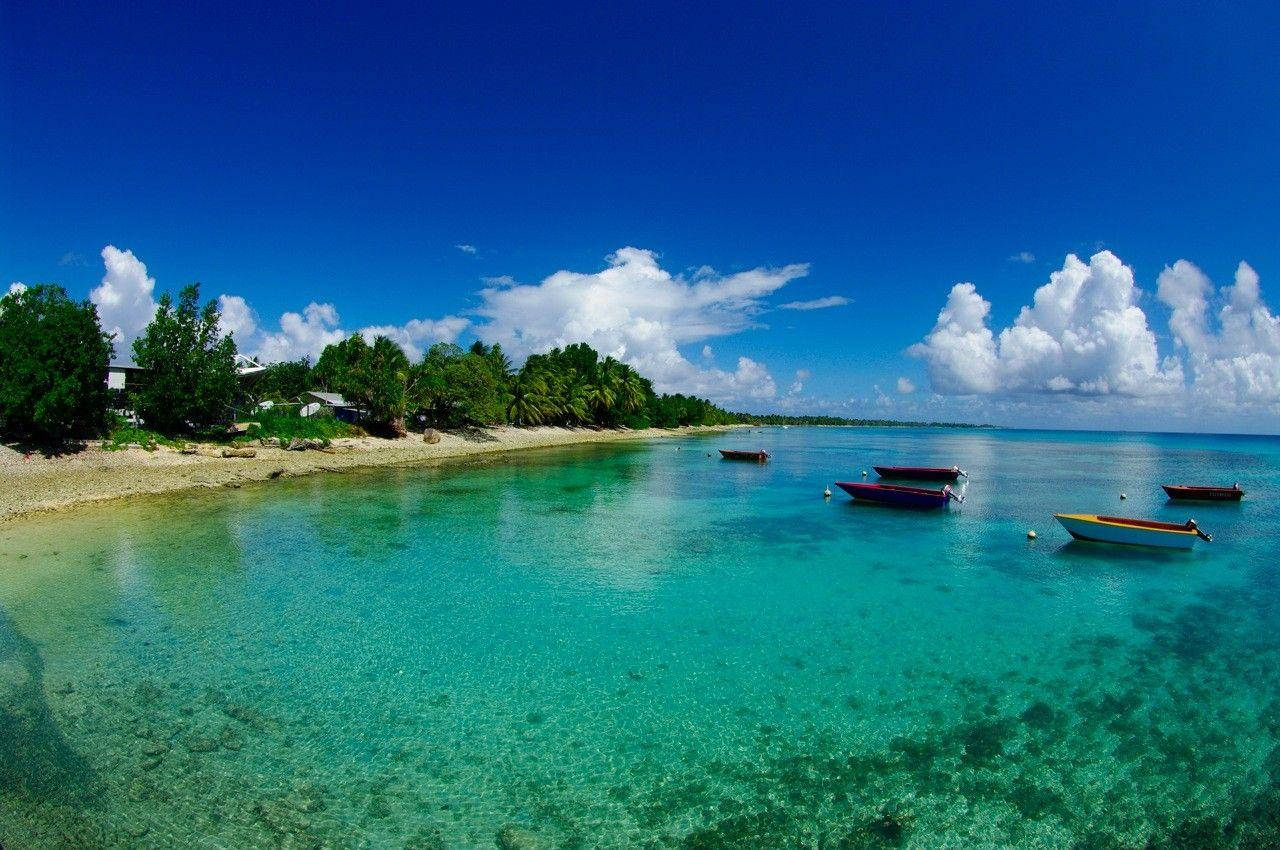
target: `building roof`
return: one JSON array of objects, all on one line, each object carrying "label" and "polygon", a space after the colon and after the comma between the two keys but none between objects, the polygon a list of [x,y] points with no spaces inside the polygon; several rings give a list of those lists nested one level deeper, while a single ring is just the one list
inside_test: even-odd
[{"label": "building roof", "polygon": [[334,393],[315,391],[308,391],[305,395],[309,396],[329,406],[336,407],[349,407],[353,406],[343,398],[340,394]]}]

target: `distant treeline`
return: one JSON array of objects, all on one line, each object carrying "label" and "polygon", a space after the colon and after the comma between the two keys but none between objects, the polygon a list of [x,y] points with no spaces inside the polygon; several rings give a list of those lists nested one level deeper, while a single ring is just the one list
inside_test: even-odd
[{"label": "distant treeline", "polygon": [[446,343],[435,344],[416,363],[390,338],[378,335],[371,342],[358,333],[325,348],[314,365],[307,359],[270,364],[246,380],[238,376],[235,339],[220,332],[220,317],[215,300],[200,304],[198,284],[183,288],[176,299],[162,293],[154,319],[133,344],[132,357],[142,372],[135,387],[109,394],[104,382],[113,347],[91,302],[72,302],[61,287],[42,285],[0,298],[0,436],[21,441],[55,443],[77,437],[95,436],[122,426],[109,408],[133,410],[146,428],[160,437],[216,433],[236,419],[269,419],[273,433],[302,433],[282,418],[301,407],[308,390],[339,393],[365,430],[395,435],[426,427],[457,428],[503,424],[645,428],[739,424],[768,425],[868,425],[973,427],[957,424],[733,413],[697,396],[656,393],[650,380],[631,367],[581,342],[530,356],[517,370],[500,346],[477,341],[468,348]]},{"label": "distant treeline", "polygon": [[865,419],[825,416],[803,416],[772,414],[757,415],[744,413],[733,413],[736,420],[743,423],[765,426],[848,426],[871,427],[922,427],[945,428],[981,428],[992,426],[952,422],[876,419]]}]

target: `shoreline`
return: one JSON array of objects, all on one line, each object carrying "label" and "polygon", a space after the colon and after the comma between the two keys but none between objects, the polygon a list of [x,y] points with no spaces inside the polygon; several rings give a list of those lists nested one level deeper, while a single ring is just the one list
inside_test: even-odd
[{"label": "shoreline", "polygon": [[467,436],[440,431],[440,442],[428,445],[417,433],[398,440],[370,437],[336,439],[327,450],[291,451],[276,447],[253,446],[255,457],[222,457],[222,445],[196,444],[196,454],[183,453],[163,445],[151,451],[138,448],[109,451],[93,445],[75,454],[47,458],[0,447],[0,476],[6,483],[0,494],[0,523],[85,505],[142,495],[153,495],[200,488],[238,487],[246,483],[365,468],[411,466],[439,461],[553,447],[638,441],[729,432],[747,426],[727,425],[637,430],[599,430],[545,426],[527,428],[500,426],[481,429]]}]

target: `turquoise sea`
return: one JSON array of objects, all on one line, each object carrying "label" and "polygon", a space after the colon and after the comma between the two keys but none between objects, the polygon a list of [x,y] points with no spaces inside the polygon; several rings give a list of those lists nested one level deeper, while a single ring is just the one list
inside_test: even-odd
[{"label": "turquoise sea", "polygon": [[[484,462],[313,477],[100,506],[0,525],[0,842],[7,849],[59,847],[1051,847],[1276,846],[1280,841],[1280,441],[1273,438],[1005,431],[792,428],[519,454]],[[823,489],[877,463],[958,464],[972,473],[964,505],[929,514],[854,505],[839,491],[824,501]],[[1161,553],[1069,542],[1053,511],[1108,512],[1181,521],[1192,515],[1217,539],[1191,553]],[[1233,483],[1249,491],[1242,505],[1176,506],[1165,502],[1160,482]],[[719,461],[717,447],[770,448],[767,466]]]}]

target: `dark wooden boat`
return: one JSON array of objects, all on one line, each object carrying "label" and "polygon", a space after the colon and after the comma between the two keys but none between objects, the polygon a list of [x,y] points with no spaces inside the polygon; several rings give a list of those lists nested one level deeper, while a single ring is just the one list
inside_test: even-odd
[{"label": "dark wooden boat", "polygon": [[839,482],[835,483],[857,501],[868,502],[896,507],[919,509],[935,509],[945,506],[950,500],[963,501],[963,496],[956,496],[949,485],[939,490],[898,485],[871,483]]},{"label": "dark wooden boat", "polygon": [[719,450],[724,460],[734,460],[758,462],[764,462],[768,460],[770,456],[765,450],[754,451],[732,450]]},{"label": "dark wooden boat", "polygon": [[961,476],[967,476],[965,472],[957,467],[945,468],[898,466],[873,466],[879,477],[885,478],[911,480],[946,481],[955,481]]},{"label": "dark wooden boat", "polygon": [[1161,485],[1171,500],[1222,501],[1240,501],[1244,493],[1237,482],[1230,487],[1178,485]]}]

